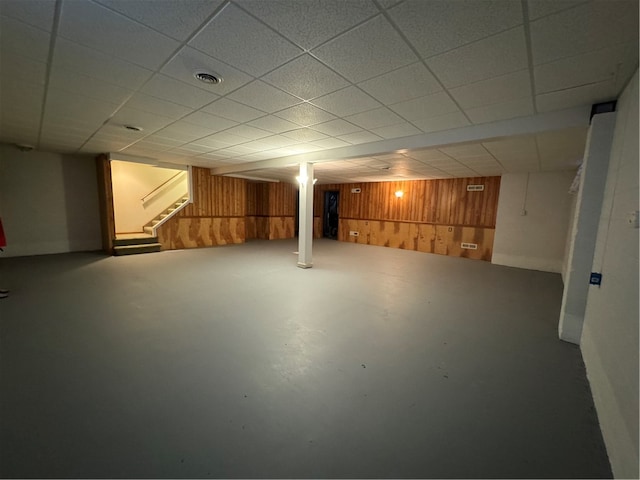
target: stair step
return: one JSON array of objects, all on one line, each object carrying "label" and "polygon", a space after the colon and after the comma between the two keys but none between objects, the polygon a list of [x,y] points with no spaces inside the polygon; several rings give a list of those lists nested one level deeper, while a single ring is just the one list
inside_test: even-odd
[{"label": "stair step", "polygon": [[150,244],[119,246],[114,247],[114,255],[119,256],[137,254],[150,253],[157,252],[161,251],[161,243],[152,243]]},{"label": "stair step", "polygon": [[[150,235],[153,235],[153,228],[148,226],[146,226],[142,229],[144,229],[144,232]],[[157,238],[156,236],[155,238]]]},{"label": "stair step", "polygon": [[152,231],[148,232],[145,232],[145,234],[140,234],[140,236],[134,237],[115,238],[114,242],[114,246],[118,247],[123,246],[140,245],[153,244],[158,242],[158,238],[153,236],[152,235]]}]

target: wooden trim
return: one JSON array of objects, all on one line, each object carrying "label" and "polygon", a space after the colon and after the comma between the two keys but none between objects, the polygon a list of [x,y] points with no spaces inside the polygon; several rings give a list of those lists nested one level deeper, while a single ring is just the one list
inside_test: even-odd
[{"label": "wooden trim", "polygon": [[113,250],[115,235],[115,220],[111,169],[110,160],[106,154],[99,154],[96,158],[97,183],[99,204],[103,251],[109,255],[113,255]]},{"label": "wooden trim", "polygon": [[[482,224],[469,224],[443,223],[423,221],[403,220],[390,220],[370,219],[366,219],[351,217],[339,217],[340,220],[348,220],[371,221],[383,221],[392,222],[407,223],[423,225],[438,225],[456,227],[465,227],[482,228],[486,228],[495,229],[495,227],[488,227]],[[323,217],[316,216],[313,218],[321,218]]]}]

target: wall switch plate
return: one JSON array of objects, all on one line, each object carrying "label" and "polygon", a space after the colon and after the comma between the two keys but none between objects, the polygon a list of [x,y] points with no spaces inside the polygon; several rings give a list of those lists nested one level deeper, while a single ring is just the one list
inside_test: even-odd
[{"label": "wall switch plate", "polygon": [[601,284],[602,279],[602,275],[601,273],[591,272],[590,279],[590,284],[600,286]]}]

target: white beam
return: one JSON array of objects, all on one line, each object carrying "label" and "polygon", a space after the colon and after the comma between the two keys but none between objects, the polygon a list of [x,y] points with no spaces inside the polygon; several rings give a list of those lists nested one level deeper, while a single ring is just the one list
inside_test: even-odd
[{"label": "white beam", "polygon": [[313,228],[313,195],[314,191],[313,180],[313,164],[305,162],[300,163],[299,188],[299,229],[298,246],[299,256],[297,266],[301,268],[312,268],[312,250]]},{"label": "white beam", "polygon": [[276,168],[294,165],[304,162],[319,163],[360,157],[386,154],[406,149],[436,148],[446,145],[490,140],[518,135],[534,134],[574,127],[585,127],[589,126],[590,106],[584,106],[556,112],[552,112],[454,129],[374,142],[288,156],[241,164],[211,168],[212,175],[222,175],[232,173],[245,172],[267,168]]}]

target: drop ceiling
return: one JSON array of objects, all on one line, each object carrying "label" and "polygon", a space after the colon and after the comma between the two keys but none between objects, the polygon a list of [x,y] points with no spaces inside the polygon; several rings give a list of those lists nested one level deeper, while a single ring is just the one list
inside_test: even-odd
[{"label": "drop ceiling", "polygon": [[[0,142],[32,145],[41,150],[80,154],[115,153],[214,168],[324,151],[326,158],[348,146],[351,152],[371,152],[370,146],[440,132],[543,114],[615,99],[638,67],[638,2],[634,0],[455,0],[164,0],[1,0],[0,5]],[[323,182],[434,178],[575,168],[584,147],[586,126],[443,146],[369,153],[316,165],[316,176]],[[253,175],[290,180],[293,168],[254,168]],[[213,73],[225,79],[218,85],[204,84],[193,76],[198,70]],[[126,130],[125,125],[140,127],[143,131]]]}]

